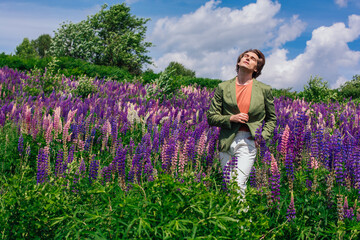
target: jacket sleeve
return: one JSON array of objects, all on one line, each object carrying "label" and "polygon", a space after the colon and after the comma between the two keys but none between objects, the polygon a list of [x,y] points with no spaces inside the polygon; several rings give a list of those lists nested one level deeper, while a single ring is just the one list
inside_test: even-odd
[{"label": "jacket sleeve", "polygon": [[224,115],[222,114],[223,110],[223,89],[219,86],[218,86],[215,91],[214,96],[211,102],[209,110],[207,112],[207,120],[209,125],[224,128],[231,129],[230,115]]},{"label": "jacket sleeve", "polygon": [[265,113],[265,121],[262,132],[262,136],[263,136],[265,140],[268,140],[270,137],[275,128],[277,119],[275,111],[274,103],[274,99],[271,90],[271,88],[266,88],[264,92]]}]

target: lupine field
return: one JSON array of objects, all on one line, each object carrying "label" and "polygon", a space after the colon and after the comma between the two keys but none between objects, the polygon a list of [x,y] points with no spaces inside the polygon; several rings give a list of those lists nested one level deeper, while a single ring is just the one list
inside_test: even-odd
[{"label": "lupine field", "polygon": [[220,167],[217,148],[219,129],[207,124],[206,113],[214,91],[190,86],[182,88],[170,99],[147,94],[152,85],[144,85],[140,81],[117,82],[101,79],[90,79],[98,91],[84,98],[73,94],[79,83],[79,79],[62,77],[57,91],[32,96],[25,90],[36,86],[37,77],[8,68],[0,68],[0,235],[2,239],[359,239],[360,235],[360,130],[360,106],[352,101],[345,104],[335,103],[314,103],[282,98],[274,99],[278,121],[271,140],[267,143],[260,138],[257,159],[250,177],[245,201],[239,201],[236,187]]}]

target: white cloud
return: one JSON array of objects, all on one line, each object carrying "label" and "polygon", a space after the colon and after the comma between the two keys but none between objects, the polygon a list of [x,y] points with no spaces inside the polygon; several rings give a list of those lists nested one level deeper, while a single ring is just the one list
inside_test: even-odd
[{"label": "white cloud", "polygon": [[232,9],[219,6],[220,1],[211,0],[194,12],[182,16],[178,18],[162,18],[157,21],[151,36],[149,40],[157,46],[154,50],[160,57],[154,61],[158,70],[162,70],[168,65],[170,61],[178,61],[196,72],[197,76],[224,79],[229,79],[235,76],[235,62],[238,55],[243,51],[250,48],[267,48],[274,45],[278,47],[298,37],[305,28],[305,24],[295,16],[287,23],[282,19],[276,18],[276,14],[280,11],[280,3],[269,0],[257,0],[257,2],[245,6],[241,9]]},{"label": "white cloud", "polygon": [[335,0],[335,2],[338,6],[342,7],[346,7],[348,2],[348,0]]},{"label": "white cloud", "polygon": [[62,22],[67,21],[78,22],[87,18],[87,16],[96,13],[100,8],[100,6],[96,6],[88,9],[77,10],[60,8],[48,7],[32,3],[20,3],[12,2],[10,3],[0,3],[0,25],[1,39],[0,44],[3,49],[0,49],[0,52],[4,52],[9,53],[15,50],[16,46],[20,44],[24,38],[35,39],[42,34],[48,34],[53,35],[53,31],[57,30]]},{"label": "white cloud", "polygon": [[277,36],[275,40],[274,41],[274,47],[278,48],[279,47],[285,43],[294,40],[301,35],[301,33],[305,30],[306,24],[300,20],[299,20],[297,15],[294,15],[289,24],[286,23],[279,28]]},{"label": "white cloud", "polygon": [[353,75],[357,74],[360,67],[360,52],[349,50],[348,43],[357,39],[360,35],[360,16],[356,15],[350,15],[348,27],[343,23],[336,23],[329,27],[319,27],[312,32],[312,38],[307,43],[305,51],[294,59],[288,60],[286,56],[288,50],[284,49],[274,49],[271,55],[268,57],[262,78],[266,82],[277,88],[282,88],[293,87],[294,90],[302,90],[304,85],[308,81],[310,76],[319,76],[329,83],[330,87],[337,87],[346,79],[350,80]]},{"label": "white cloud", "polygon": [[306,24],[295,15],[289,19],[280,19],[276,15],[280,10],[280,3],[269,0],[259,0],[240,9],[232,9],[218,6],[220,2],[211,0],[194,12],[184,15],[178,18],[162,18],[156,22],[150,41],[157,46],[153,51],[157,52],[160,57],[154,60],[157,67],[155,70],[163,70],[172,61],[176,61],[195,71],[199,77],[217,78],[225,80],[235,77],[235,62],[239,53],[249,48],[255,48],[264,49],[268,52],[265,66],[259,80],[278,88],[286,88],[291,87],[295,90],[301,91],[311,76],[318,76],[329,82],[330,87],[336,87],[346,79],[351,79],[353,75],[358,74],[360,56],[360,52],[349,50],[348,43],[358,39],[360,34],[360,16],[354,15],[349,17],[348,26],[340,22],[327,27],[323,26],[312,31],[312,38],[308,41],[305,51],[293,59],[287,59],[288,50],[283,47],[287,42],[292,41],[299,37],[305,29]]}]

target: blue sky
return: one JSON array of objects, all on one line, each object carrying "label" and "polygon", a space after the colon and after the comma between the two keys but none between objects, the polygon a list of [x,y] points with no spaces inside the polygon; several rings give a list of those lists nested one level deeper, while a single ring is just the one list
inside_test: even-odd
[{"label": "blue sky", "polygon": [[[249,48],[257,48],[265,52],[266,62],[262,75],[257,79],[277,88],[291,88],[300,92],[311,76],[321,77],[328,82],[330,87],[337,87],[349,80],[356,74],[360,74],[360,0],[304,0],[300,1],[290,0],[225,0],[221,1],[211,0],[207,1],[197,0],[126,0],[127,5],[131,8],[131,13],[137,16],[152,19],[148,23],[147,40],[154,44],[149,53],[153,60],[153,65],[148,66],[157,72],[162,70],[172,61],[176,61],[195,71],[197,76],[226,80],[235,76],[235,62],[238,54]],[[70,21],[76,23],[97,12],[104,3],[111,5],[124,1],[72,0],[55,1],[51,0],[0,0],[0,52],[12,53],[25,37],[35,39],[46,32],[52,36],[62,22]]]}]

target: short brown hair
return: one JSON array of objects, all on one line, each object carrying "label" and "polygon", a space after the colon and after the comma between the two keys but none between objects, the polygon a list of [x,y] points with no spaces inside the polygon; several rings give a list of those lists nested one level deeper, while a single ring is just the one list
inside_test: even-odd
[{"label": "short brown hair", "polygon": [[252,75],[253,78],[256,78],[261,75],[261,73],[262,69],[265,64],[265,57],[263,53],[260,50],[256,49],[249,49],[241,53],[237,59],[236,68],[236,70],[237,74],[239,70],[239,66],[238,64],[243,56],[246,54],[244,53],[252,52],[256,54],[258,56],[259,60],[257,62],[257,66],[256,70],[258,71],[254,71]]}]

